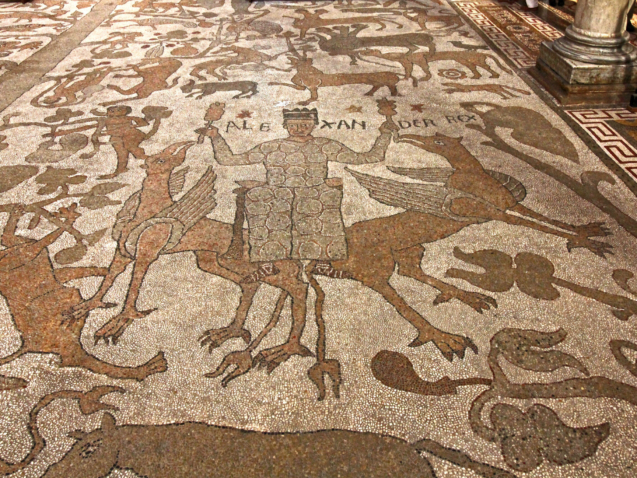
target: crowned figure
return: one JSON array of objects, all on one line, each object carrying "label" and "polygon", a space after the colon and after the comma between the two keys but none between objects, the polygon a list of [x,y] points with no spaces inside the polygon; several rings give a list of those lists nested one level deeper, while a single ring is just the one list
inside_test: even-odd
[{"label": "crowned figure", "polygon": [[249,229],[250,261],[260,263],[258,270],[244,278],[244,282],[254,282],[279,272],[272,262],[282,260],[317,260],[313,273],[340,278],[345,277],[344,273],[333,268],[330,261],[347,259],[347,246],[341,210],[342,194],[342,181],[336,178],[328,179],[328,162],[333,161],[355,165],[382,162],[392,137],[393,124],[383,123],[379,129],[380,133],[371,149],[366,152],[355,152],[340,142],[323,137],[316,137],[311,134],[319,122],[317,109],[283,109],[283,125],[288,133],[288,137],[262,143],[243,153],[234,153],[214,126],[197,131],[211,139],[215,157],[220,165],[237,166],[263,163],[266,169],[266,182],[249,190],[246,196],[246,213]]}]

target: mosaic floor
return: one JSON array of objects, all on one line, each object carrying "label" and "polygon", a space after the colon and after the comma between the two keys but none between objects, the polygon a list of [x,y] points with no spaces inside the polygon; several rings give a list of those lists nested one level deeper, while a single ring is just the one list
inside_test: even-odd
[{"label": "mosaic floor", "polygon": [[27,478],[356,477],[632,478],[637,472],[637,255],[637,114],[618,107],[562,109],[529,77],[541,41],[558,37],[573,7],[527,13],[514,3],[480,0],[248,2],[244,0],[36,0],[0,4],[0,230],[0,474]]}]

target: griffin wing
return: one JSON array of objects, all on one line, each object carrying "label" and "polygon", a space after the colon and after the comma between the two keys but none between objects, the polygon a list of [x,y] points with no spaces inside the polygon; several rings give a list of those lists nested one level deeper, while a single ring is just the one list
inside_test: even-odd
[{"label": "griffin wing", "polygon": [[215,208],[216,204],[215,196],[216,192],[214,188],[216,179],[216,175],[212,167],[209,167],[197,183],[176,202],[158,215],[162,217],[168,217],[177,219],[183,223],[187,228],[209,213]]},{"label": "griffin wing", "polygon": [[186,167],[173,172],[170,176],[168,185],[170,194],[173,198],[179,194],[183,189],[185,183],[186,175],[189,171],[189,167]]},{"label": "griffin wing", "polygon": [[133,220],[140,205],[141,199],[141,189],[131,195],[125,202],[123,208],[116,214],[116,221],[113,227],[111,235],[115,241],[118,241],[121,235],[121,231],[129,222]]},{"label": "griffin wing", "polygon": [[408,177],[425,182],[436,183],[445,183],[454,172],[454,168],[408,168],[387,166],[387,168],[393,173]]},{"label": "griffin wing", "polygon": [[[391,167],[387,166],[389,170],[397,174],[401,175],[425,182],[434,183],[446,183],[449,178],[454,171],[452,168],[413,168]],[[526,196],[526,189],[522,183],[510,175],[496,171],[487,169],[484,171],[497,181],[510,192],[517,202],[521,202]]]},{"label": "griffin wing", "polygon": [[448,215],[443,212],[444,201],[449,191],[445,186],[434,184],[404,183],[385,178],[373,176],[362,173],[346,168],[349,173],[364,187],[369,191],[370,197],[384,204],[409,210],[431,214],[439,217],[448,218]]}]

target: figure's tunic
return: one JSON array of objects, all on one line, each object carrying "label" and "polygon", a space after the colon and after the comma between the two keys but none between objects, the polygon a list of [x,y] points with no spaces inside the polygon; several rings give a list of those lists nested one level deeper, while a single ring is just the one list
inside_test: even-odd
[{"label": "figure's tunic", "polygon": [[386,148],[391,140],[391,133],[382,133],[369,152],[361,153],[354,152],[339,142],[326,138],[317,137],[305,142],[299,142],[288,139],[278,139],[264,143],[242,154],[233,154],[224,139],[219,134],[212,141],[215,157],[221,165],[246,165],[264,163],[267,173],[267,185],[251,188],[246,197],[246,213],[249,227],[250,257],[253,262],[293,259],[337,260],[346,259],[347,249],[341,210],[342,190],[326,184],[329,160],[350,164],[364,164],[384,161]]}]

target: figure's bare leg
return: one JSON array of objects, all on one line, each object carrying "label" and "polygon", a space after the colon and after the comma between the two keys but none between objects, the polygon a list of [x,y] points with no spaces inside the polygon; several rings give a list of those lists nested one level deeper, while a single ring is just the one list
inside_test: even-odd
[{"label": "figure's bare leg", "polygon": [[465,291],[445,282],[425,274],[420,266],[422,261],[425,248],[419,245],[410,248],[391,252],[398,265],[398,274],[406,276],[415,279],[437,289],[440,293],[434,301],[434,305],[450,301],[452,299],[457,299],[468,305],[478,312],[481,313],[491,307],[498,307],[495,299],[480,293]]},{"label": "figure's bare leg", "polygon": [[307,105],[311,103],[316,102],[318,99],[318,86],[314,86],[310,87],[306,87],[310,92],[310,98],[307,100],[298,103],[301,105]]},{"label": "figure's bare leg", "polygon": [[76,305],[69,309],[64,315],[66,320],[71,322],[79,320],[87,315],[91,311],[97,308],[106,308],[113,307],[117,304],[106,303],[102,300],[116,279],[126,268],[133,260],[124,256],[117,250],[110,266],[107,274],[102,282],[98,291],[91,298]]},{"label": "figure's bare leg", "polygon": [[288,339],[285,344],[261,351],[255,358],[255,362],[267,368],[269,372],[273,371],[276,367],[294,355],[305,357],[313,355],[311,351],[300,343],[301,337],[305,326],[307,309],[306,307],[308,286],[299,279],[300,266],[295,260],[277,261],[276,266],[281,270],[279,274],[265,278],[264,282],[284,290],[291,296],[292,302],[291,306],[293,323]]},{"label": "figure's bare leg", "polygon": [[146,229],[138,238],[136,258],[131,281],[123,310],[94,334],[96,343],[102,338],[107,344],[110,340],[114,345],[133,320],[146,316],[154,310],[140,311],[136,310],[136,303],[142,283],[149,267],[158,257],[170,237],[171,226],[167,224],[157,224]]},{"label": "figure's bare leg", "polygon": [[109,174],[101,175],[98,179],[102,180],[111,179],[127,171],[129,151],[125,146],[122,139],[118,137],[117,138],[111,137],[111,144],[116,153],[117,157],[117,164],[115,172]]}]

